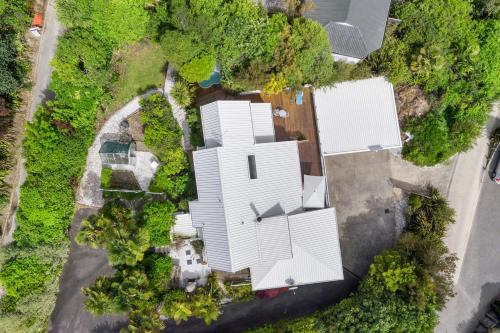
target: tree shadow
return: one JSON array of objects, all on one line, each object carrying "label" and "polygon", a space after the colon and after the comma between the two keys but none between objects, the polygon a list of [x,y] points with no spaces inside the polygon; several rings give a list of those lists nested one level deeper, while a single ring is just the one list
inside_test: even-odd
[{"label": "tree shadow", "polygon": [[460,322],[457,327],[457,333],[462,333],[473,332],[475,328],[483,318],[488,311],[491,303],[495,300],[494,299],[500,295],[500,282],[489,282],[484,284],[481,288],[481,294],[480,298],[479,303],[476,309],[469,318]]}]

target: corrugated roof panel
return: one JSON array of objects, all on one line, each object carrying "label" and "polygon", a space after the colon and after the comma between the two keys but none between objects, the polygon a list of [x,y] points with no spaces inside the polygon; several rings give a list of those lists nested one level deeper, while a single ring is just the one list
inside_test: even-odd
[{"label": "corrugated roof panel", "polygon": [[[294,141],[259,144],[247,147],[231,148],[220,148],[220,162],[224,204],[229,233],[229,239],[234,269],[237,270],[248,267],[259,260],[255,227],[257,215],[264,217],[279,215],[300,210],[302,206],[302,185],[297,143]],[[248,154],[253,154],[255,158],[257,174],[257,179],[250,179],[248,165]]]},{"label": "corrugated roof panel", "polygon": [[205,146],[209,148],[214,147],[220,146],[222,143],[222,137],[220,124],[218,110],[218,106],[217,101],[209,104],[201,106],[200,111]]},{"label": "corrugated roof panel", "polygon": [[258,290],[269,289],[337,280],[343,279],[343,273],[335,214],[335,208],[330,208],[297,214],[288,216],[292,246],[293,258],[272,263],[260,263],[251,267],[252,290]]},{"label": "corrugated roof panel", "polygon": [[260,262],[274,262],[278,260],[288,259],[292,258],[290,235],[288,223],[288,219],[286,215],[274,216],[276,217],[263,218],[261,222],[256,223],[257,238],[258,244]]},{"label": "corrugated roof panel", "polygon": [[321,152],[325,155],[357,152],[401,147],[402,145],[396,107],[394,97],[393,86],[383,77],[340,83],[334,86],[315,90],[314,95],[315,110],[319,135]]},{"label": "corrugated roof panel", "polygon": [[255,138],[255,142],[258,143],[275,142],[275,135],[272,116],[272,108],[270,103],[250,103],[251,110],[251,114],[253,127],[253,133]]},{"label": "corrugated roof panel", "polygon": [[239,147],[245,145],[251,145],[255,143],[252,126],[252,121],[250,109],[250,101],[228,101],[226,100],[217,102],[221,134],[222,144],[225,147],[235,146]]}]

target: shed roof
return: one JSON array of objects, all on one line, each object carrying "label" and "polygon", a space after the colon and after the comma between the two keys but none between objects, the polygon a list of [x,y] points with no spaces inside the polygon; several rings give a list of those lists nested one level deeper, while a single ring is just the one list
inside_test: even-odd
[{"label": "shed roof", "polygon": [[118,153],[128,154],[130,149],[131,143],[131,142],[126,143],[117,141],[106,141],[101,147],[99,151],[99,154],[120,154]]},{"label": "shed roof", "polygon": [[345,82],[329,87],[315,90],[314,98],[321,154],[326,155],[340,154],[402,147],[402,145],[393,88],[392,84],[382,77],[378,77],[364,80]]},{"label": "shed roof", "polygon": [[332,46],[332,52],[338,54],[360,59],[364,58],[372,52],[380,48],[382,44],[389,11],[391,0],[315,0],[315,9],[305,15],[308,17],[315,20],[324,25],[328,32]]}]

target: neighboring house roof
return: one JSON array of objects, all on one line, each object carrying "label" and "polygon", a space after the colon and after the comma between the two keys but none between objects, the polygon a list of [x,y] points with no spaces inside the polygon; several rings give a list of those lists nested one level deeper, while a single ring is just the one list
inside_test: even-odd
[{"label": "neighboring house roof", "polygon": [[320,150],[323,155],[328,155],[385,149],[402,147],[402,145],[393,88],[392,84],[382,77],[339,83],[334,86],[320,89],[314,91],[314,100],[320,146]]},{"label": "neighboring house roof", "polygon": [[306,13],[306,17],[313,19],[324,25],[329,35],[332,46],[332,52],[337,54],[360,59],[364,58],[381,47],[383,41],[391,0],[315,0],[315,7],[311,12]]},{"label": "neighboring house roof", "polygon": [[288,259],[258,264],[250,267],[252,290],[259,290],[330,281],[343,279],[343,272],[336,220],[335,208],[329,208],[287,216],[290,233],[290,239],[293,257]]},{"label": "neighboring house roof", "polygon": [[[339,251],[335,224],[334,209],[327,215],[312,215],[303,211],[302,196],[303,192],[297,141],[274,142],[274,135],[270,135],[272,124],[271,108],[269,104],[254,104],[249,102],[220,101],[200,107],[202,122],[208,126],[203,130],[205,142],[212,145],[193,152],[193,156],[198,196],[198,200],[189,202],[190,212],[194,227],[201,227],[209,266],[216,269],[228,272],[235,272],[249,267],[253,270],[270,269],[281,262],[312,255],[325,256],[312,250],[317,246],[324,247],[324,251],[330,252],[332,246],[337,248],[332,252]],[[303,223],[315,233],[322,233],[326,225],[332,224],[336,234],[326,233],[332,237],[332,243],[326,246],[314,244],[305,245],[304,242],[316,242],[313,238],[306,239],[291,235]],[[325,277],[338,279],[338,275],[326,274],[303,277],[300,272],[297,276],[300,283],[320,282]],[[332,257],[326,254],[325,258],[339,261],[326,263],[333,266],[340,265],[340,257]],[[270,288],[282,286],[282,278],[275,287],[270,281],[265,284]],[[308,249],[306,254],[300,254],[303,248]],[[296,245],[301,249],[295,249],[293,241],[294,236]],[[262,138],[271,142],[259,143]],[[326,221],[317,221],[323,217]],[[318,258],[318,262],[324,259]]]}]

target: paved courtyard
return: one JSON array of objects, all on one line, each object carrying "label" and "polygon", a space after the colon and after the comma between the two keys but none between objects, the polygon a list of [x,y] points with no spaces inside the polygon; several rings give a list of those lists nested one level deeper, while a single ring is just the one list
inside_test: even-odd
[{"label": "paved courtyard", "polygon": [[329,156],[325,158],[325,162],[331,205],[336,207],[343,264],[345,268],[360,276],[365,274],[375,255],[394,244],[396,236],[396,227],[394,192],[390,180],[391,176],[390,159],[392,154],[388,151],[381,151]]}]

